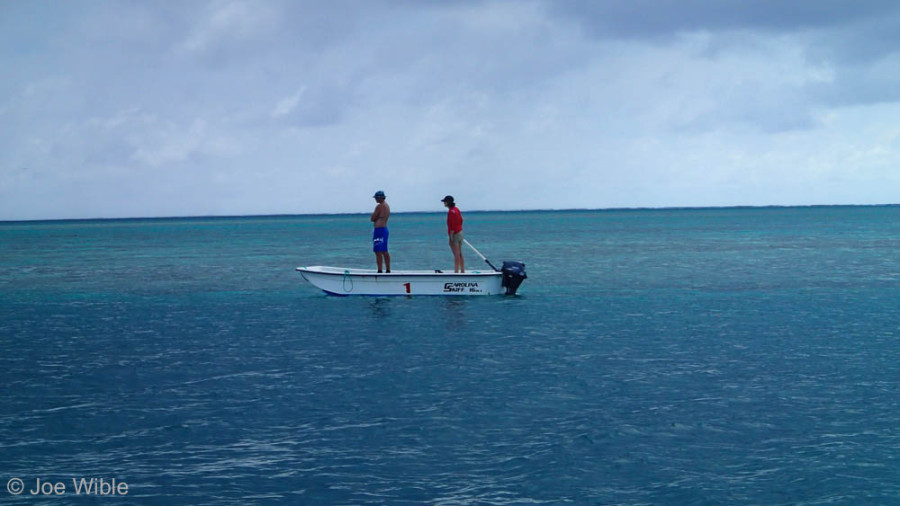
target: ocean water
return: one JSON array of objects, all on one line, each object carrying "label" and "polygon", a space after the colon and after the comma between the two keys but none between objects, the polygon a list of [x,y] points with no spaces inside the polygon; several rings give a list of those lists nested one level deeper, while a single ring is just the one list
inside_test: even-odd
[{"label": "ocean water", "polygon": [[[146,504],[741,504],[900,504],[900,207],[819,207],[803,208],[465,213],[467,238],[496,264],[503,260],[525,261],[529,276],[515,297],[328,297],[304,281],[294,269],[301,265],[374,266],[367,215],[0,223],[0,483],[0,503],[61,504],[78,496],[73,480],[95,478],[127,485],[127,493],[110,501]],[[395,214],[390,222],[393,268],[452,268],[442,214]],[[65,498],[30,495],[38,481],[63,484]],[[472,252],[465,252],[470,269],[484,265]]]}]

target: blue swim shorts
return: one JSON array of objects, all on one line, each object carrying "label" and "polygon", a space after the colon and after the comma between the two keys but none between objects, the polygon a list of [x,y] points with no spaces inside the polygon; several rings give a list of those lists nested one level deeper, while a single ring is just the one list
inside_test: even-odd
[{"label": "blue swim shorts", "polygon": [[373,252],[388,252],[388,242],[389,232],[387,227],[381,227],[379,228],[375,228],[373,232]]}]

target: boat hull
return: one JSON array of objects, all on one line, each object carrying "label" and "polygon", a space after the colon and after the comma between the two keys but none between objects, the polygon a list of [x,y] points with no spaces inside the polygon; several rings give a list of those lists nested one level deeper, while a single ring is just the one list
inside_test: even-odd
[{"label": "boat hull", "polygon": [[336,295],[363,295],[386,296],[415,295],[460,296],[502,295],[506,292],[502,286],[502,273],[490,271],[473,271],[465,273],[449,273],[433,271],[397,271],[390,273],[378,273],[372,270],[319,266],[297,268],[305,280],[329,294]]}]

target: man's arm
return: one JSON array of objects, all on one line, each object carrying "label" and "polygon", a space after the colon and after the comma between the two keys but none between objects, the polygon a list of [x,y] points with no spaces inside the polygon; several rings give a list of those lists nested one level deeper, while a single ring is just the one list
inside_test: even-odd
[{"label": "man's arm", "polygon": [[375,222],[381,217],[382,212],[383,208],[383,204],[379,203],[380,204],[377,204],[371,216],[370,221]]}]

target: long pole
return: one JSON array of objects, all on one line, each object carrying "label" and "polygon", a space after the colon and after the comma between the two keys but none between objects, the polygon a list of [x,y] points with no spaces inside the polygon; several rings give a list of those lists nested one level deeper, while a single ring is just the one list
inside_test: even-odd
[{"label": "long pole", "polygon": [[501,272],[483,255],[470,243],[465,239],[463,239],[463,242],[468,246],[480,257],[496,272]]}]

